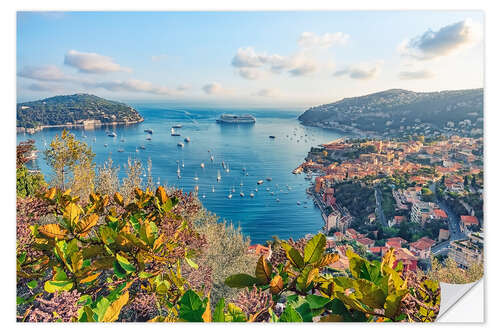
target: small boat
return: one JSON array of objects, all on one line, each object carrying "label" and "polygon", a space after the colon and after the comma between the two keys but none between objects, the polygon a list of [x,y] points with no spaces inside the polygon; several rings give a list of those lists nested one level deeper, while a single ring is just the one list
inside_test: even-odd
[{"label": "small boat", "polygon": [[108,147],[108,144],[104,144],[104,147]]},{"label": "small boat", "polygon": [[147,137],[146,140],[151,141],[153,139],[151,137]]},{"label": "small boat", "polygon": [[151,134],[153,134],[153,130],[151,129],[145,129],[144,132]]},{"label": "small boat", "polygon": [[217,176],[217,181],[218,183],[221,179],[220,171],[218,169]]},{"label": "small boat", "polygon": [[140,149],[145,150],[146,148],[143,144],[142,146],[141,144]]},{"label": "small boat", "polygon": [[139,149],[137,147],[135,151],[138,153],[139,151]]},{"label": "small boat", "polygon": [[257,183],[259,185],[260,185],[265,181],[262,180],[258,180]]},{"label": "small boat", "polygon": [[184,141],[187,143],[191,142],[190,141],[190,139],[191,138],[188,137],[184,138]]},{"label": "small boat", "polygon": [[173,125],[172,128],[182,128],[182,125],[180,124],[175,124],[177,125]]},{"label": "small boat", "polygon": [[212,187],[212,193],[216,192],[215,191],[215,187],[213,185]]},{"label": "small boat", "polygon": [[244,168],[243,166],[242,171],[245,172],[246,170],[245,166]]},{"label": "small boat", "polygon": [[270,194],[274,196],[274,192],[270,192]]},{"label": "small boat", "polygon": [[182,164],[181,165],[183,169],[185,165],[183,159],[182,162]]},{"label": "small boat", "polygon": [[242,192],[240,192],[240,196],[243,197],[244,197],[244,193]]},{"label": "small boat", "polygon": [[223,160],[221,164],[223,169],[226,169],[226,166],[224,161]]},{"label": "small boat", "polygon": [[205,166],[204,163],[201,163],[200,166],[202,168],[206,167]]},{"label": "small boat", "polygon": [[301,205],[301,202],[299,201],[297,201],[297,205]]},{"label": "small boat", "polygon": [[120,148],[119,150],[118,148],[118,152],[124,152],[124,149]]},{"label": "small boat", "polygon": [[180,134],[175,132],[174,128],[171,128],[171,136],[180,136]]},{"label": "small boat", "polygon": [[270,135],[269,138],[274,139],[275,139],[275,136],[274,135]]},{"label": "small boat", "polygon": [[250,193],[250,197],[254,198],[252,197],[254,197],[254,193],[252,192]]},{"label": "small boat", "polygon": [[202,196],[202,197],[204,200],[206,196],[205,195],[204,193]]},{"label": "small boat", "polygon": [[197,181],[199,180],[198,176],[196,175],[195,174],[194,180]]},{"label": "small boat", "polygon": [[184,143],[180,142],[178,142],[177,145],[178,146],[182,148],[184,147]]},{"label": "small boat", "polygon": [[271,189],[268,187],[267,186],[266,191],[269,191]]},{"label": "small boat", "polygon": [[276,202],[280,202],[280,199],[278,198],[276,198]]},{"label": "small boat", "polygon": [[122,138],[121,137],[120,142],[125,142],[125,140],[126,139]]},{"label": "small boat", "polygon": [[109,135],[107,136],[111,137],[115,137],[118,135],[114,132],[112,132],[107,134]]},{"label": "small boat", "polygon": [[210,158],[212,162],[213,160],[214,162],[214,156],[212,154]]},{"label": "small boat", "polygon": [[235,191],[235,187],[233,186],[232,191],[234,194]]},{"label": "small boat", "polygon": [[267,177],[266,180],[268,181],[272,181],[272,178],[271,177]]},{"label": "small boat", "polygon": [[230,172],[229,163],[226,165],[226,170],[225,170],[228,174]]},{"label": "small boat", "polygon": [[258,192],[258,189],[256,187],[255,192]]},{"label": "small boat", "polygon": [[232,198],[232,194],[230,192],[228,196],[227,195],[228,199],[230,199]]}]

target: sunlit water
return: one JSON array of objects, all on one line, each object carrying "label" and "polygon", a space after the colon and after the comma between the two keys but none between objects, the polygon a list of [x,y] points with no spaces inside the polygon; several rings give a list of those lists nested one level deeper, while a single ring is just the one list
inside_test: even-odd
[{"label": "sunlit water", "polygon": [[[296,119],[300,112],[279,110],[226,110],[188,109],[167,107],[156,104],[134,105],[145,119],[143,123],[126,127],[102,128],[94,130],[71,129],[77,138],[88,143],[96,154],[95,162],[99,165],[111,157],[115,166],[120,166],[119,178],[125,176],[125,166],[129,157],[140,159],[145,167],[149,157],[152,161],[153,182],[181,188],[186,191],[192,191],[197,184],[199,198],[206,208],[222,218],[241,226],[243,233],[251,237],[252,243],[262,243],[276,235],[283,239],[301,237],[308,233],[314,233],[322,228],[323,223],[320,212],[306,193],[306,188],[311,184],[301,175],[295,175],[290,172],[303,161],[310,147],[339,138],[341,134],[332,131],[302,126]],[[50,178],[50,172],[41,153],[50,142],[54,135],[60,133],[62,129],[48,129],[33,135],[18,134],[17,142],[32,138],[40,152],[36,165]],[[221,113],[251,113],[258,119],[255,125],[222,125],[215,122]],[[171,127],[178,123],[183,127],[175,130],[182,136],[171,136]],[[118,135],[114,138],[107,136],[107,131],[114,131]],[[153,135],[145,134],[144,129],[153,129]],[[229,172],[222,169],[222,160],[229,168]],[[263,185],[257,185],[257,180],[264,180]],[[180,142],[185,143],[183,148],[176,146]],[[185,137],[191,138],[189,143],[184,142]],[[181,178],[176,175],[179,166]],[[218,171],[222,179],[217,181]],[[140,149],[141,144],[145,146],[145,150]],[[150,135],[151,141],[145,140]],[[227,198],[231,192],[232,198]],[[249,196],[253,191],[254,197]]]}]

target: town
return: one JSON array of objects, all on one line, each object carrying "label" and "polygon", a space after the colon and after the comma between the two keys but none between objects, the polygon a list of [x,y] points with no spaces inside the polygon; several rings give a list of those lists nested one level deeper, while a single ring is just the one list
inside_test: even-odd
[{"label": "town", "polygon": [[324,222],[323,232],[328,236],[328,247],[338,252],[341,258],[332,269],[342,270],[348,268],[348,261],[344,254],[348,245],[368,258],[380,258],[392,247],[397,259],[407,270],[429,269],[432,256],[443,260],[448,257],[453,259],[460,268],[467,268],[472,264],[482,262],[483,256],[483,138],[465,138],[456,136],[427,138],[419,136],[406,139],[382,140],[358,139],[339,139],[311,149],[304,162],[292,172],[296,174],[306,173],[306,178],[314,181],[308,191],[321,211]]}]

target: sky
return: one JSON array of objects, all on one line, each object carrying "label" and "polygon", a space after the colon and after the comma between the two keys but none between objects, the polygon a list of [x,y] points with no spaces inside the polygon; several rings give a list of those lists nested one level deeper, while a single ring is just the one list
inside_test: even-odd
[{"label": "sky", "polygon": [[89,93],[118,101],[187,103],[213,106],[306,107],[333,102],[340,99],[396,88],[418,91],[433,91],[478,88],[483,87],[484,68],[483,13],[479,11],[309,11],[292,12],[271,11],[267,12],[17,12],[17,101],[22,102],[64,94]]}]

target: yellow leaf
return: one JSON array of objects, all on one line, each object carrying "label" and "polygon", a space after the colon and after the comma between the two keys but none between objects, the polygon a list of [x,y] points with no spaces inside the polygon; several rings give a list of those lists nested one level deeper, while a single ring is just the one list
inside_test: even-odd
[{"label": "yellow leaf", "polygon": [[127,291],[122,295],[109,306],[106,311],[103,317],[102,321],[105,322],[113,322],[117,320],[119,316],[121,309],[127,304],[129,297],[129,291]]},{"label": "yellow leaf", "polygon": [[59,224],[53,223],[54,224],[49,224],[40,226],[38,229],[39,232],[47,237],[52,238],[60,239],[64,239],[68,231],[62,228],[61,228]]},{"label": "yellow leaf", "polygon": [[163,186],[160,186],[157,188],[156,195],[160,201],[161,204],[165,203],[167,201],[168,197],[167,197],[165,189],[164,190]]},{"label": "yellow leaf", "polygon": [[154,241],[153,246],[153,251],[155,251],[156,252],[161,246],[164,242],[165,241],[165,237],[164,234],[162,234]]},{"label": "yellow leaf", "polygon": [[116,203],[117,203],[122,206],[123,206],[123,197],[120,193],[116,192],[113,197]]},{"label": "yellow leaf", "polygon": [[266,259],[265,260],[264,255],[262,255],[259,259],[256,266],[255,275],[257,279],[260,284],[266,284],[270,281],[271,277],[272,270]]},{"label": "yellow leaf", "polygon": [[48,190],[45,195],[46,198],[52,200],[55,196],[57,190],[55,189],[57,188],[52,188]]},{"label": "yellow leaf", "polygon": [[334,254],[328,253],[329,254],[325,254],[318,263],[317,265],[318,267],[322,267],[327,266],[334,263],[339,260],[339,256],[338,254]]},{"label": "yellow leaf", "polygon": [[76,225],[75,232],[84,236],[97,224],[99,218],[97,214],[93,214],[91,215],[86,217],[79,221],[80,222]]},{"label": "yellow leaf", "polygon": [[94,281],[100,274],[101,273],[96,273],[92,275],[90,275],[84,278],[79,281],[81,283],[86,283]]},{"label": "yellow leaf", "polygon": [[79,216],[81,212],[81,208],[76,204],[72,202],[65,207],[63,214],[63,218],[67,219],[70,223],[70,225],[74,225],[73,226],[78,224]]},{"label": "yellow leaf", "polygon": [[209,292],[207,297],[208,297],[207,303],[205,311],[202,316],[203,321],[206,322],[211,322],[212,320],[211,314],[210,301],[210,292]]},{"label": "yellow leaf", "polygon": [[311,270],[308,274],[307,279],[306,286],[310,284],[317,276],[319,273],[319,272],[318,268],[313,268],[315,269],[311,269]]},{"label": "yellow leaf", "polygon": [[273,295],[278,294],[283,288],[283,281],[280,275],[276,275],[271,281],[269,285],[270,286],[270,290]]}]

